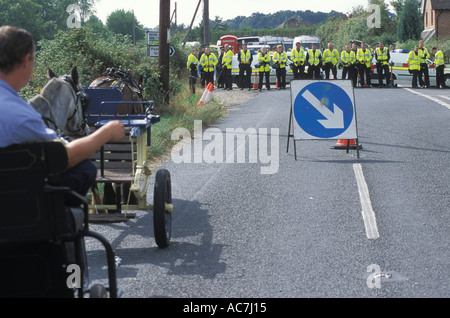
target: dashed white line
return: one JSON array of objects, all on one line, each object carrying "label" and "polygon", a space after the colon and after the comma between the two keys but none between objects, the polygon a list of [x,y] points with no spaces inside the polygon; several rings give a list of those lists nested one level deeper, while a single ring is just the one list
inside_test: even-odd
[{"label": "dashed white line", "polygon": [[372,207],[370,196],[367,184],[363,173],[361,164],[354,164],[353,166],[358,187],[362,208],[362,214],[366,231],[367,239],[379,239],[379,234],[375,214]]},{"label": "dashed white line", "polygon": [[409,88],[405,88],[405,90],[423,97],[435,102],[449,109],[450,111],[450,104],[447,103],[437,98],[421,93]]}]

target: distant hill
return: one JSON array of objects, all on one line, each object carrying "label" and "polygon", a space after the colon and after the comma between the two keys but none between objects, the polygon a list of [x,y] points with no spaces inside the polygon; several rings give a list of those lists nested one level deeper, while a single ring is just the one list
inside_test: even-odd
[{"label": "distant hill", "polygon": [[228,25],[229,30],[239,30],[244,28],[257,29],[274,29],[290,20],[296,19],[298,21],[307,24],[311,24],[315,25],[325,23],[329,18],[343,15],[340,12],[332,11],[328,13],[320,12],[313,12],[309,10],[303,11],[298,11],[284,10],[286,11],[281,11],[271,14],[254,13],[248,17],[240,16],[222,22]]}]

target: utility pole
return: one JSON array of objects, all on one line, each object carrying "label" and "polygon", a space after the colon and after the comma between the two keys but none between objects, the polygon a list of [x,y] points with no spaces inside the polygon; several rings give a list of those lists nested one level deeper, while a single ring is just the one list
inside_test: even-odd
[{"label": "utility pole", "polygon": [[164,94],[164,99],[167,104],[169,103],[169,58],[170,36],[170,0],[160,0],[160,12],[159,35],[159,74]]},{"label": "utility pole", "polygon": [[203,0],[204,2],[204,12],[203,16],[204,22],[204,45],[209,46],[210,40],[210,31],[209,12],[209,0]]},{"label": "utility pole", "polygon": [[198,4],[196,8],[195,12],[190,25],[182,46],[184,48],[190,33],[192,29],[193,24],[195,20],[195,18],[199,9],[200,5],[202,1],[203,0],[199,0]]}]

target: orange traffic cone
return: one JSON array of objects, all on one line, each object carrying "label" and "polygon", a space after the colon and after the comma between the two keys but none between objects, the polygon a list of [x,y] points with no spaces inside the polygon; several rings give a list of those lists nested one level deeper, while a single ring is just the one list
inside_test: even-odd
[{"label": "orange traffic cone", "polygon": [[253,86],[253,90],[257,90],[259,89],[259,85],[257,76],[257,72],[255,72],[255,76]]},{"label": "orange traffic cone", "polygon": [[[350,149],[356,149],[357,147],[356,140],[354,139],[339,139],[336,145],[331,147],[333,149],[347,149],[347,147]],[[359,145],[359,149],[362,149],[362,145]]]},{"label": "orange traffic cone", "polygon": [[212,99],[213,85],[212,83],[209,83],[206,88],[205,91],[202,96],[198,104],[198,106],[201,106],[205,104],[211,100]]}]

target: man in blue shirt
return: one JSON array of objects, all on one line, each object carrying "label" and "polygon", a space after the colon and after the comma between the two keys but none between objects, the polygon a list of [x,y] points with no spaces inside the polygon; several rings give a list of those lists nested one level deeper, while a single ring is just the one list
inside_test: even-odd
[{"label": "man in blue shirt", "polygon": [[[35,49],[33,38],[26,30],[11,26],[1,26],[0,32],[0,147],[6,147],[15,144],[36,141],[53,140],[58,138],[55,132],[46,127],[39,113],[16,93],[26,86],[33,72]],[[124,125],[119,121],[113,121],[92,134],[83,138],[78,139],[66,145],[68,157],[68,168],[62,176],[62,184],[71,188],[84,196],[94,182],[97,173],[94,165],[88,159],[96,150],[109,141],[120,141],[124,136]],[[68,205],[76,205],[79,203],[71,201]]]}]

